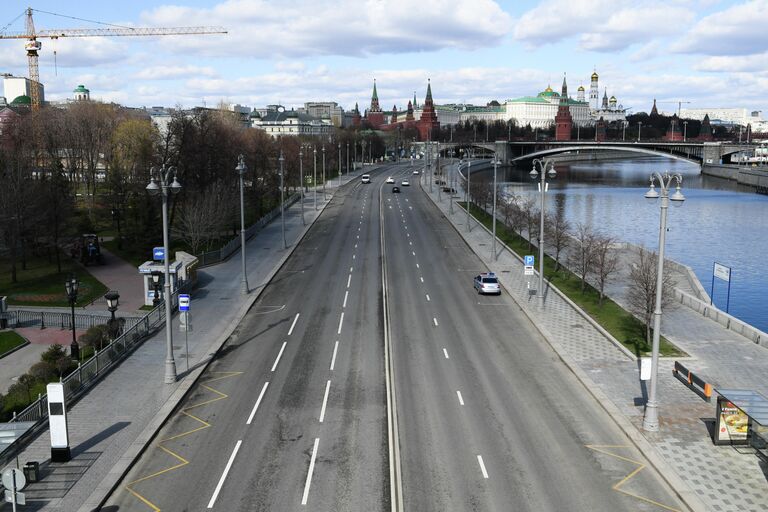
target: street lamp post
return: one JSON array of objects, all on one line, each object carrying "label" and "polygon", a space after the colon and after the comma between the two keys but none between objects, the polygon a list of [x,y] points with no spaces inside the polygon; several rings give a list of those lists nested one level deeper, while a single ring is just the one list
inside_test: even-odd
[{"label": "street lamp post", "polygon": [[341,145],[342,144],[338,143],[338,171],[339,183],[339,187],[341,187],[342,183],[342,158]]},{"label": "street lamp post", "polygon": [[467,185],[465,193],[465,203],[467,214],[467,232],[471,231],[470,217],[471,195],[471,153],[468,153],[467,170]]},{"label": "street lamp post", "polygon": [[493,165],[494,169],[493,182],[493,191],[492,214],[492,257],[493,261],[497,261],[496,240],[496,232],[497,214],[496,210],[497,206],[497,167],[500,163],[497,155],[494,155]]},{"label": "street lamp post", "polygon": [[118,308],[119,304],[119,293],[116,291],[108,291],[104,296],[107,302],[107,308],[111,315],[109,323],[109,331],[111,339],[115,339],[117,336],[119,330],[116,323],[115,313]]},{"label": "street lamp post", "polygon": [[626,139],[626,130],[628,123],[629,122],[625,120],[622,124],[623,128],[622,137],[622,141],[625,141]]},{"label": "street lamp post", "polygon": [[[545,193],[547,189],[547,185],[546,178],[555,179],[556,173],[554,166],[554,161],[543,159],[533,159],[533,167],[529,175],[533,179],[540,178],[539,189],[540,187],[540,229],[538,242],[539,246],[539,278],[538,295],[540,303],[543,305],[544,299],[544,226],[545,204]],[[541,170],[540,174],[536,168],[537,164]]]},{"label": "street lamp post", "polygon": [[145,187],[150,195],[162,195],[162,209],[164,252],[164,291],[165,313],[166,339],[165,383],[174,383],[177,377],[172,342],[172,321],[170,281],[169,252],[168,199],[170,194],[176,194],[181,191],[182,187],[176,178],[176,168],[163,165],[160,169],[150,168],[150,183]]},{"label": "street lamp post", "polygon": [[152,280],[153,290],[153,307],[156,307],[160,302],[160,293],[162,272],[156,270],[152,270],[150,275]]},{"label": "street lamp post", "polygon": [[69,278],[65,282],[65,289],[71,309],[72,337],[72,341],[70,347],[70,355],[72,359],[79,360],[80,354],[79,345],[76,339],[75,320],[75,313],[74,309],[78,294],[79,282],[74,274],[70,274]]},{"label": "street lamp post", "polygon": [[684,137],[683,142],[686,142],[687,140],[687,127],[688,121],[683,121],[684,129]]},{"label": "street lamp post", "polygon": [[238,163],[235,169],[237,172],[239,177],[240,199],[240,212],[241,228],[240,232],[241,250],[241,290],[242,294],[249,294],[249,287],[247,279],[246,260],[245,226],[244,213],[244,175],[247,170],[247,167],[244,162],[244,157],[241,153],[238,158]]},{"label": "street lamp post", "polygon": [[282,149],[278,158],[280,167],[279,171],[280,183],[280,191],[281,201],[280,205],[281,213],[281,229],[283,244],[283,248],[286,249],[287,245],[285,233],[284,201],[284,167],[283,169],[284,160]]},{"label": "street lamp post", "polygon": [[[649,391],[643,421],[643,429],[650,432],[655,432],[659,430],[657,390],[659,345],[662,309],[661,308],[663,288],[663,275],[664,253],[667,213],[670,199],[676,207],[681,205],[685,198],[681,192],[682,176],[678,174],[671,174],[665,171],[663,175],[655,172],[650,176],[650,187],[644,197],[653,203],[657,199],[661,197],[658,259],[656,281],[654,319],[652,349],[651,375]],[[676,183],[675,191],[670,197],[669,188],[673,181]],[[661,194],[656,189],[654,183],[658,183],[661,189]]]},{"label": "street lamp post", "polygon": [[346,173],[348,176],[349,172],[349,166],[350,168],[349,161],[349,142],[347,142],[346,145],[346,158],[347,162],[346,169]]},{"label": "street lamp post", "polygon": [[316,184],[317,170],[317,149],[313,145],[313,199],[314,209],[317,210],[317,188]]},{"label": "street lamp post", "polygon": [[323,191],[323,198],[324,202],[327,198],[326,193],[326,148],[323,142],[322,153],[322,179],[323,183],[322,187]]},{"label": "street lamp post", "polygon": [[304,146],[303,143],[300,147],[299,157],[300,167],[300,199],[301,205],[302,225],[306,225],[304,210],[304,194],[306,185],[306,181],[303,172],[303,152]]}]

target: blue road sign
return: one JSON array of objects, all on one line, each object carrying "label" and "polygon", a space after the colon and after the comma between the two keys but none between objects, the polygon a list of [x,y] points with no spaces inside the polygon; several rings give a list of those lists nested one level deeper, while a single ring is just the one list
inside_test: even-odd
[{"label": "blue road sign", "polygon": [[178,305],[179,311],[189,311],[190,307],[190,295],[188,294],[179,294],[178,299]]},{"label": "blue road sign", "polygon": [[164,260],[165,258],[165,254],[164,247],[157,247],[153,248],[153,260],[160,261]]},{"label": "blue road sign", "polygon": [[524,265],[527,266],[533,266],[535,261],[535,259],[533,255],[528,255],[524,256]]}]

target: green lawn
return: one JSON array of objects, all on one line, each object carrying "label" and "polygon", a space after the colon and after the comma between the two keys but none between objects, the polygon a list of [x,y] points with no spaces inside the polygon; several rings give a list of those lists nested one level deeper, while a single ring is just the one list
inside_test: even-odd
[{"label": "green lawn", "polygon": [[4,331],[0,333],[0,356],[25,343],[24,339],[16,333],[12,331]]},{"label": "green lawn", "polygon": [[62,255],[62,272],[58,274],[55,261],[49,262],[44,258],[35,258],[27,260],[27,269],[22,271],[21,264],[17,262],[17,282],[12,284],[10,266],[7,260],[0,261],[0,295],[8,295],[8,304],[34,306],[69,306],[64,284],[70,273],[74,273],[80,282],[77,305],[84,305],[103,295],[108,289],[76,262],[67,256]]},{"label": "green lawn", "polygon": [[[582,294],[581,289],[581,282],[579,278],[561,266],[558,272],[554,273],[555,263],[549,256],[545,256],[544,274],[547,279],[628,349],[637,356],[651,355],[651,347],[645,338],[645,328],[642,322],[610,299],[605,298],[601,307],[599,303],[599,295],[596,289],[588,285]],[[510,232],[503,224],[497,221],[496,228],[498,238],[519,255],[531,254],[528,241],[518,235]],[[662,336],[660,340],[660,356],[677,357],[686,355]],[[491,229],[491,216],[473,204],[470,213],[487,228]],[[458,204],[465,205],[464,201]]]}]

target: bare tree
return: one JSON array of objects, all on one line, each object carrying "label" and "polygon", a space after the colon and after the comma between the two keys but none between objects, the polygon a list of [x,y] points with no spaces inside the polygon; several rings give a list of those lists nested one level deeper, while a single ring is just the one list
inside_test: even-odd
[{"label": "bare tree", "polygon": [[591,271],[591,265],[592,253],[594,249],[594,233],[593,229],[589,224],[579,223],[576,228],[574,235],[575,243],[569,252],[569,265],[579,277],[581,281],[581,292],[583,293],[586,287],[587,278]]},{"label": "bare tree", "polygon": [[615,238],[602,233],[596,233],[593,237],[593,247],[591,252],[592,272],[595,278],[599,294],[599,306],[602,306],[604,298],[604,289],[606,284],[612,280],[619,269],[619,256],[613,246],[616,242]]},{"label": "bare tree", "polygon": [[174,234],[184,241],[189,246],[193,253],[197,253],[202,247],[209,247],[210,242],[219,237],[235,212],[235,194],[233,189],[218,181],[213,183],[207,191],[195,194],[191,194],[180,208],[173,230]]},{"label": "bare tree", "polygon": [[532,196],[528,196],[520,201],[519,205],[523,222],[525,227],[528,243],[528,249],[531,250],[533,246],[532,241],[535,228],[537,223],[538,213],[536,206],[536,198]]},{"label": "bare tree", "polygon": [[[646,330],[646,342],[651,343],[652,322],[655,305],[657,277],[658,254],[641,247],[637,253],[635,261],[632,265],[629,275],[630,285],[626,298],[629,309],[644,322]],[[662,288],[661,305],[663,309],[671,305],[674,299],[673,290],[675,283],[669,273],[664,273],[662,281]]]},{"label": "bare tree", "polygon": [[556,265],[555,272],[559,271],[560,265],[560,256],[567,248],[571,241],[571,225],[564,215],[563,210],[557,210],[556,215],[546,215],[545,231],[547,232],[547,238],[554,248],[554,253]]}]

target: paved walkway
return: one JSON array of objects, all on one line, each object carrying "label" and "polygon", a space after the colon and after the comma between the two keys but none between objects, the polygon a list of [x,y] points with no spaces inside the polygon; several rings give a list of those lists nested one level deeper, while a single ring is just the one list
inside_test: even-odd
[{"label": "paved walkway", "polygon": [[[502,248],[495,263],[490,260],[491,233],[475,222],[471,222],[471,231],[467,232],[465,211],[454,206],[454,214],[450,215],[448,197],[444,194],[440,203],[435,186],[431,195],[427,186],[422,187],[489,268],[498,272],[503,285],[537,325],[553,347],[590,391],[603,405],[663,476],[694,510],[755,512],[768,510],[768,469],[761,465],[751,449],[713,445],[710,430],[715,417],[715,403],[706,403],[671,375],[674,360],[661,359],[659,367],[660,432],[648,434],[642,430],[642,420],[647,391],[639,379],[638,361],[613,343],[556,293],[549,292],[542,308],[530,294],[522,263],[517,256]],[[768,396],[768,349],[759,346],[685,307],[679,306],[663,312],[662,334],[690,355],[684,364],[716,387],[755,389]],[[621,303],[622,282],[613,284],[608,291],[611,297]],[[531,288],[536,288],[539,276],[530,276]]]},{"label": "paved walkway", "polygon": [[[39,461],[41,465],[41,482],[29,485],[25,490],[28,506],[24,509],[69,512],[94,510],[122,476],[192,385],[213,355],[226,340],[274,274],[326,205],[322,193],[317,195],[318,211],[313,208],[312,192],[305,197],[306,226],[302,226],[300,202],[286,211],[286,235],[289,245],[287,251],[282,248],[280,218],[273,221],[247,243],[247,259],[248,277],[251,293],[245,297],[241,293],[240,256],[234,256],[226,262],[199,270],[198,286],[192,294],[191,312],[194,331],[189,333],[189,354],[185,349],[184,335],[178,331],[178,319],[174,318],[173,344],[179,378],[175,384],[164,385],[165,329],[144,342],[140,347],[70,409],[68,415],[70,442],[73,459],[68,463],[50,463],[50,435],[46,430],[17,458],[22,465],[28,461]],[[359,175],[360,171],[343,178],[345,183]],[[338,179],[327,187],[331,193],[338,184]],[[10,504],[1,504],[0,510],[10,510]]]}]

